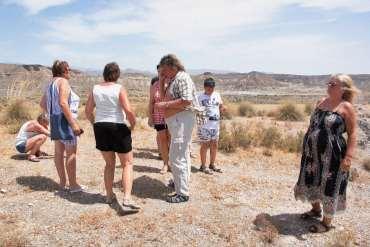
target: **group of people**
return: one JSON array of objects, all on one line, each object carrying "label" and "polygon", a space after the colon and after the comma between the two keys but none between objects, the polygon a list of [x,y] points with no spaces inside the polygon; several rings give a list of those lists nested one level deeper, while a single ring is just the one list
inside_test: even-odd
[{"label": "group of people", "polygon": [[[161,173],[172,172],[174,193],[167,196],[166,201],[170,203],[179,203],[189,201],[189,184],[191,163],[190,148],[193,129],[197,122],[197,135],[201,144],[200,153],[201,162],[200,171],[209,174],[222,171],[215,164],[220,126],[220,115],[225,110],[220,94],[215,91],[215,80],[211,78],[204,79],[204,93],[198,94],[191,78],[180,61],[175,55],[170,54],[161,58],[157,67],[158,77],[154,78],[151,84],[148,111],[148,124],[157,130],[157,143],[163,162]],[[323,217],[319,224],[311,225],[310,232],[328,232],[332,227],[331,222],[335,213],[346,208],[346,190],[351,162],[355,154],[356,138],[356,115],[353,105],[354,97],[358,91],[349,75],[338,74],[332,76],[327,84],[327,97],[319,101],[311,117],[310,124],[304,138],[300,174],[294,190],[295,198],[312,203],[312,210],[301,214],[302,219],[318,218]],[[77,121],[79,98],[69,85],[70,67],[66,61],[55,61],[52,67],[53,77],[45,91],[40,104],[44,112],[36,121],[29,121],[22,126],[16,139],[16,149],[23,154],[29,152],[29,160],[37,162],[42,154],[40,147],[50,135],[55,145],[54,161],[59,178],[59,185],[62,190],[67,190],[71,193],[82,192],[85,188],[76,181],[76,161],[77,139],[83,132]],[[104,177],[107,204],[117,201],[113,188],[116,154],[122,166],[123,200],[121,205],[129,210],[139,210],[140,206],[134,202],[131,196],[133,181],[133,160],[131,135],[136,123],[135,114],[131,106],[126,89],[116,81],[120,78],[120,67],[114,62],[106,65],[103,72],[104,81],[94,86],[89,94],[85,109],[86,116],[93,126],[96,148],[100,151],[105,162]],[[58,128],[54,116],[62,114],[73,136],[66,138],[53,136],[53,128]],[[206,160],[208,148],[210,152],[210,161],[207,167]],[[347,140],[342,136],[347,133]],[[48,127],[50,119],[50,132]],[[67,176],[69,182],[67,187]]]}]

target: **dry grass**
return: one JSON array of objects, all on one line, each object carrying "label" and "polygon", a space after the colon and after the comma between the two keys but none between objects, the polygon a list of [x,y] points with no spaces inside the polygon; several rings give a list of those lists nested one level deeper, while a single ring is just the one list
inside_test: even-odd
[{"label": "dry grass", "polygon": [[142,102],[134,103],[133,104],[134,111],[137,117],[141,118],[145,118],[148,117],[148,101],[144,101],[144,99]]},{"label": "dry grass", "polygon": [[10,101],[7,106],[3,110],[1,115],[1,119],[0,119],[2,124],[7,125],[8,131],[11,135],[17,133],[22,124],[25,122],[35,118],[39,112],[37,106],[25,100],[17,99]]},{"label": "dry grass", "polygon": [[347,247],[354,246],[355,238],[353,231],[349,230],[341,230],[343,231],[336,232],[332,235],[326,246],[335,247]]},{"label": "dry grass", "polygon": [[249,102],[243,102],[239,105],[238,110],[238,112],[239,116],[246,117],[251,117],[256,116],[256,111],[253,105]]},{"label": "dry grass", "polygon": [[364,168],[366,171],[370,171],[370,158],[365,158],[362,163]]},{"label": "dry grass", "polygon": [[299,109],[297,108],[295,104],[291,102],[286,102],[288,103],[284,103],[279,109],[277,115],[277,120],[284,121],[301,121],[304,119],[303,115]]},{"label": "dry grass", "polygon": [[28,242],[27,237],[26,239],[26,234],[21,223],[20,222],[18,217],[14,214],[10,214],[0,213],[0,247],[15,247],[26,246]]},{"label": "dry grass", "polygon": [[311,115],[314,109],[313,104],[309,103],[306,103],[304,109],[304,113],[309,116]]}]

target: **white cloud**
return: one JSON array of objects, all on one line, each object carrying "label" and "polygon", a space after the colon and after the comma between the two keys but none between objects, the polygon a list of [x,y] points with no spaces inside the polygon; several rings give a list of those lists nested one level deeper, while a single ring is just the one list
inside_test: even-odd
[{"label": "white cloud", "polygon": [[[292,5],[300,6],[304,8],[317,8],[326,10],[339,9],[354,12],[361,12],[370,11],[370,1],[352,0],[354,1],[340,0],[235,0],[231,2],[226,0],[188,0],[156,1],[145,0],[124,4],[120,1],[111,1],[101,6],[101,10],[89,13],[66,15],[48,22],[49,30],[43,35],[48,43],[54,42],[45,48],[48,52],[57,56],[63,54],[79,66],[86,67],[102,67],[105,62],[115,60],[124,66],[128,66],[140,69],[150,69],[163,54],[171,52],[175,53],[193,68],[214,68],[244,71],[255,70],[302,73],[306,72],[319,73],[326,73],[334,71],[352,72],[367,71],[368,59],[364,54],[368,54],[370,49],[369,45],[340,40],[323,35],[299,35],[275,36],[264,39],[253,37],[253,33],[246,38],[241,39],[239,34],[256,27],[280,26],[284,24],[276,23],[276,18],[284,7]],[[129,55],[126,51],[131,48],[123,45],[121,51],[108,48],[114,38],[132,35],[146,40],[144,45],[140,43],[140,55]],[[327,19],[302,21],[301,25],[310,23],[332,22],[336,19]],[[108,49],[101,50],[87,50],[96,44],[107,44]]]},{"label": "white cloud", "polygon": [[15,4],[21,6],[27,10],[29,14],[36,14],[41,11],[48,8],[56,6],[65,5],[75,0],[5,0],[5,4]]}]

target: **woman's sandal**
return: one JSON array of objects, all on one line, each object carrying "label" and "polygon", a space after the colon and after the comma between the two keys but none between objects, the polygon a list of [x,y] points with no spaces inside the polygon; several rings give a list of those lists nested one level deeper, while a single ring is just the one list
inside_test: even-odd
[{"label": "woman's sandal", "polygon": [[311,210],[300,215],[300,218],[304,220],[307,220],[313,218],[321,218],[322,214],[321,215],[321,210],[319,211],[314,210],[316,209],[311,209]]},{"label": "woman's sandal", "polygon": [[222,171],[219,167],[218,169],[215,165],[210,165],[209,168],[210,169],[214,171],[215,172],[222,173]]},{"label": "woman's sandal", "polygon": [[187,202],[189,200],[189,196],[175,194],[171,196],[166,197],[168,198],[165,200],[169,203],[178,203]]},{"label": "woman's sandal", "polygon": [[40,159],[38,158],[34,155],[30,155],[28,158],[29,161],[34,162],[40,162]]},{"label": "woman's sandal", "polygon": [[312,225],[309,227],[309,231],[312,233],[324,233],[329,231],[335,227],[331,225],[329,225],[329,226],[322,222],[319,222],[319,223]]}]

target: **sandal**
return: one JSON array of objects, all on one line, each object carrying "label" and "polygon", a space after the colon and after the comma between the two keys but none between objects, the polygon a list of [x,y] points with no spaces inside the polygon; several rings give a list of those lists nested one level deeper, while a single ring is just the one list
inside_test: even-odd
[{"label": "sandal", "polygon": [[70,189],[69,193],[72,194],[83,192],[85,192],[87,188],[87,187],[82,185],[78,187],[73,189],[70,188]]},{"label": "sandal", "polygon": [[215,172],[222,173],[222,171],[219,167],[218,169],[215,165],[210,165],[209,168],[210,169]]},{"label": "sandal", "polygon": [[168,172],[169,170],[169,169],[168,165],[164,165],[160,171],[160,174],[164,174]]},{"label": "sandal", "polygon": [[107,196],[106,199],[106,203],[108,204],[112,204],[117,201],[116,195],[113,193],[114,194],[110,197]]},{"label": "sandal", "polygon": [[201,165],[199,169],[199,171],[209,175],[212,175],[213,174],[211,170],[207,167],[203,165]]},{"label": "sandal", "polygon": [[310,232],[313,233],[324,233],[329,231],[335,227],[331,225],[329,225],[329,226],[324,223],[322,221],[318,223],[310,226],[309,229]]},{"label": "sandal", "polygon": [[35,157],[45,157],[49,156],[49,154],[45,152],[41,151],[37,151],[35,155],[37,156]]},{"label": "sandal", "polygon": [[311,209],[311,210],[300,215],[300,218],[304,220],[307,220],[313,218],[321,218],[322,214],[321,215],[321,210],[319,211],[314,210],[316,209]]},{"label": "sandal", "polygon": [[28,158],[29,161],[34,162],[40,162],[40,158],[39,160],[35,155],[30,155]]},{"label": "sandal", "polygon": [[166,200],[168,203],[178,203],[187,202],[189,200],[189,196],[175,194],[171,196],[170,196],[167,197]]}]

